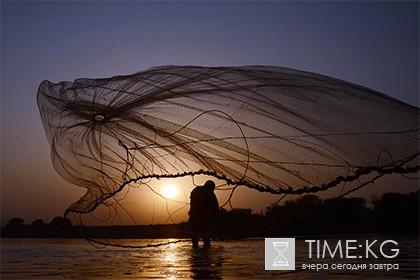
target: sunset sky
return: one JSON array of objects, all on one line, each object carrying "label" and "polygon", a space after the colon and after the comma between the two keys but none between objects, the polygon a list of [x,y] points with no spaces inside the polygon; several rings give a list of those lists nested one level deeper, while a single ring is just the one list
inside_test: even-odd
[{"label": "sunset sky", "polygon": [[[67,207],[84,194],[84,190],[63,180],[52,167],[49,148],[36,103],[36,95],[39,84],[46,79],[53,82],[72,81],[77,78],[98,78],[129,74],[155,66],[170,65],[231,66],[254,65],[271,65],[288,67],[322,74],[352,82],[384,93],[411,105],[419,106],[419,1],[380,2],[325,1],[303,2],[272,1],[268,2],[145,2],[141,1],[119,2],[60,2],[56,1],[18,2],[1,1],[1,222],[3,226],[10,218],[21,217],[29,224],[38,217],[49,223],[53,217],[62,215]],[[132,189],[129,194],[126,207],[139,223],[165,222],[167,206],[172,213],[179,205],[168,205],[161,199],[144,190]],[[390,176],[353,195],[368,197],[372,194],[387,191],[406,192],[418,189],[418,181],[408,180],[398,176]],[[244,190],[239,192],[233,201],[235,207],[252,208],[258,212],[279,198]],[[187,200],[193,185],[190,178],[185,178],[178,186],[177,200]],[[186,207],[174,216],[175,222],[186,220]],[[222,203],[227,194],[216,192]],[[160,182],[154,187],[160,190],[166,183]],[[140,213],[149,215],[144,218]]]}]

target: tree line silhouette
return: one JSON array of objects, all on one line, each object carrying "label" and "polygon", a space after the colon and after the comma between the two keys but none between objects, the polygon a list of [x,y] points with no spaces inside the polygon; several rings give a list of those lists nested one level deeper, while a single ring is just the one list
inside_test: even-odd
[{"label": "tree line silhouette", "polygon": [[[225,238],[287,236],[368,233],[419,232],[419,191],[406,194],[396,193],[385,193],[381,197],[372,196],[370,208],[366,200],[361,197],[321,199],[315,195],[306,195],[286,202],[282,205],[271,205],[260,213],[253,213],[251,209],[238,208],[230,210],[220,209],[220,216],[218,225],[213,233],[214,237]],[[188,238],[190,234],[188,223],[184,222],[179,224],[163,225],[91,227],[71,227],[69,221],[62,217],[55,217],[48,225],[40,218],[27,225],[22,218],[12,218],[1,231],[2,237],[65,237],[116,238]]]},{"label": "tree line silhouette", "polygon": [[229,236],[234,236],[240,233],[264,236],[282,236],[336,234],[365,233],[394,232],[419,232],[419,191],[407,194],[393,193],[385,193],[380,197],[374,196],[371,200],[372,207],[368,207],[367,202],[364,198],[335,198],[322,200],[317,195],[306,195],[293,200],[287,201],[282,205],[271,205],[261,214],[252,214],[249,209],[235,209],[224,213],[224,217],[221,221],[221,225]]}]

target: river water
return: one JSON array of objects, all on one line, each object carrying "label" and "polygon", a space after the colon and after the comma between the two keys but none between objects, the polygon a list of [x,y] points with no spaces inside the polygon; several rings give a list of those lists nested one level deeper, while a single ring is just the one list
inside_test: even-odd
[{"label": "river water", "polygon": [[[419,279],[419,244],[417,235],[397,235],[387,236],[365,235],[361,236],[326,236],[296,238],[296,270],[291,271],[265,270],[265,247],[264,238],[259,238],[219,241],[213,241],[211,248],[192,249],[190,243],[186,241],[162,246],[137,249],[110,247],[97,247],[82,239],[1,239],[1,279],[369,279]],[[368,258],[358,259],[339,259],[337,253],[334,258],[316,259],[308,256],[308,239],[315,240],[326,240],[332,248],[339,240],[359,240],[362,245],[365,240],[378,240],[377,245],[386,240],[393,240],[398,243],[399,254],[391,259],[382,257],[377,248],[374,254],[379,255],[377,259],[371,254]],[[133,239],[129,240],[118,240],[119,244],[132,245],[140,245],[153,244],[167,240],[148,240]],[[366,264],[366,269],[331,269],[331,265],[340,263]],[[302,269],[303,264],[325,264],[329,265],[328,269]],[[394,268],[387,271],[379,265],[385,263],[390,264]],[[376,266],[369,269],[372,264]],[[179,241],[172,239],[168,241]]]}]

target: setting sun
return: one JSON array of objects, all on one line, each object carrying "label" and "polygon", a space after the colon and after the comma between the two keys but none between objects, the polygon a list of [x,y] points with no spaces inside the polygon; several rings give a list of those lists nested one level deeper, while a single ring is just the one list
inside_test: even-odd
[{"label": "setting sun", "polygon": [[167,184],[163,186],[162,191],[162,195],[166,198],[172,199],[173,198],[178,194],[178,190],[177,186],[176,186],[172,184]]}]

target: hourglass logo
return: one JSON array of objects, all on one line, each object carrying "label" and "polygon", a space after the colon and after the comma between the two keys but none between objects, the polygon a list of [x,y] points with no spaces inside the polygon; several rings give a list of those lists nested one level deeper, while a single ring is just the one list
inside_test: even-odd
[{"label": "hourglass logo", "polygon": [[265,238],[265,270],[295,270],[295,238]]}]

